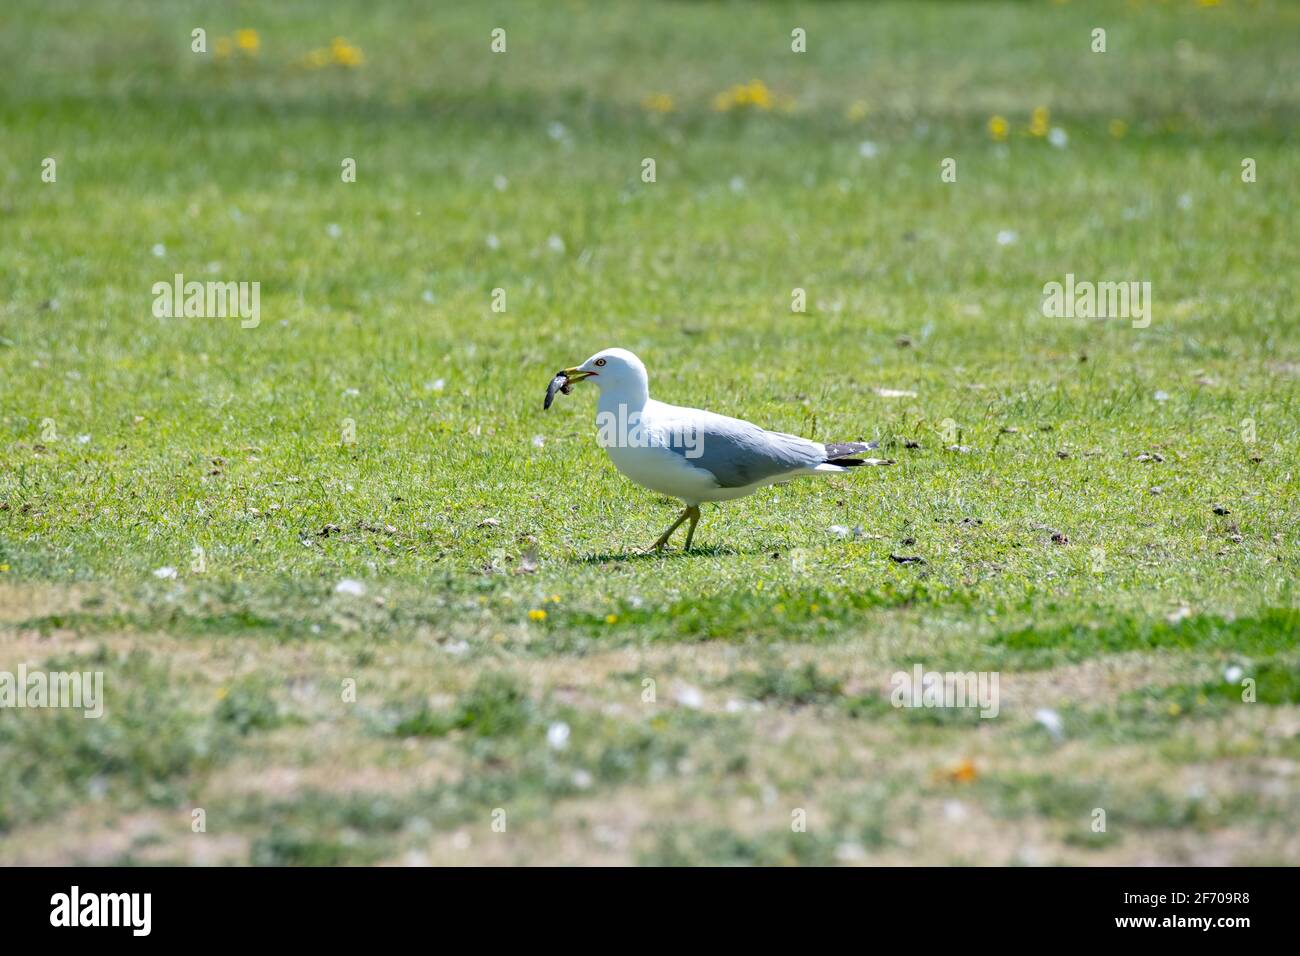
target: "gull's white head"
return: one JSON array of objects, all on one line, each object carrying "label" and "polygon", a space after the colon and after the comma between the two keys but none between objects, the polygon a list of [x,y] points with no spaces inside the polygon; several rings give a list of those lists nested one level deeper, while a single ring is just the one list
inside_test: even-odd
[{"label": "gull's white head", "polygon": [[641,393],[648,393],[648,378],[645,366],[637,356],[626,349],[610,348],[596,353],[579,366],[562,370],[571,382],[590,380],[602,391]]}]

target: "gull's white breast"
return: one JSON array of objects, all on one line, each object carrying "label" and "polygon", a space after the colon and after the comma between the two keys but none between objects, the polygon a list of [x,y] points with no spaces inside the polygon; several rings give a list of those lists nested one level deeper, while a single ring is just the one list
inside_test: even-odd
[{"label": "gull's white breast", "polygon": [[658,443],[644,446],[626,446],[612,445],[605,447],[609,458],[619,471],[634,482],[655,491],[691,502],[710,500],[719,489],[716,480],[708,472],[694,466],[683,456]]},{"label": "gull's white breast", "polygon": [[598,434],[602,432],[602,415],[606,424],[611,421],[636,422],[637,428],[615,429],[613,434],[606,428],[602,442],[611,461],[620,472],[633,481],[656,492],[679,498],[689,503],[711,500],[722,490],[711,473],[692,464],[690,458],[671,448],[673,423],[655,414],[656,401],[650,399],[641,408],[630,411],[613,396],[603,396],[598,406]]}]

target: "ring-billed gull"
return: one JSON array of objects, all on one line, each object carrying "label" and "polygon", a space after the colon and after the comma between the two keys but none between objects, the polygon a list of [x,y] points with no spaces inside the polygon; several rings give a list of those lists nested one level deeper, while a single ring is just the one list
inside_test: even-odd
[{"label": "ring-billed gull", "polygon": [[840,474],[855,466],[893,464],[892,460],[860,457],[879,444],[857,442],[826,444],[787,434],[768,431],[746,421],[698,409],[667,404],[649,397],[647,369],[638,357],[626,349],[612,348],[598,352],[580,365],[558,372],[549,386],[545,405],[548,409],[557,389],[568,395],[571,384],[592,380],[600,390],[596,419],[598,440],[619,472],[645,488],[683,500],[685,510],[648,550],[661,550],[684,521],[690,520],[685,549],[689,550],[700,515],[699,504],[743,497],[761,488],[802,475]]}]

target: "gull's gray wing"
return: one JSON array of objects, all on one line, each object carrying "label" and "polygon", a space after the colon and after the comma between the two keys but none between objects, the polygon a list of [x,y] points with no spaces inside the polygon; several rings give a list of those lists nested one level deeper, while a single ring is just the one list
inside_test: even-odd
[{"label": "gull's gray wing", "polygon": [[674,409],[673,427],[666,436],[666,447],[684,458],[688,464],[711,473],[722,488],[738,488],[817,466],[825,461],[824,445],[797,436],[768,431],[746,421],[692,409]]}]

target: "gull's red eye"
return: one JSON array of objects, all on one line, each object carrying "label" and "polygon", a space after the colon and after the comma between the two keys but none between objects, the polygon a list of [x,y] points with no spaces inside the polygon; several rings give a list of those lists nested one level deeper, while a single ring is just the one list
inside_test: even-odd
[{"label": "gull's red eye", "polygon": [[602,367],[606,365],[606,360],[602,358],[596,360],[594,364],[599,367]]}]

